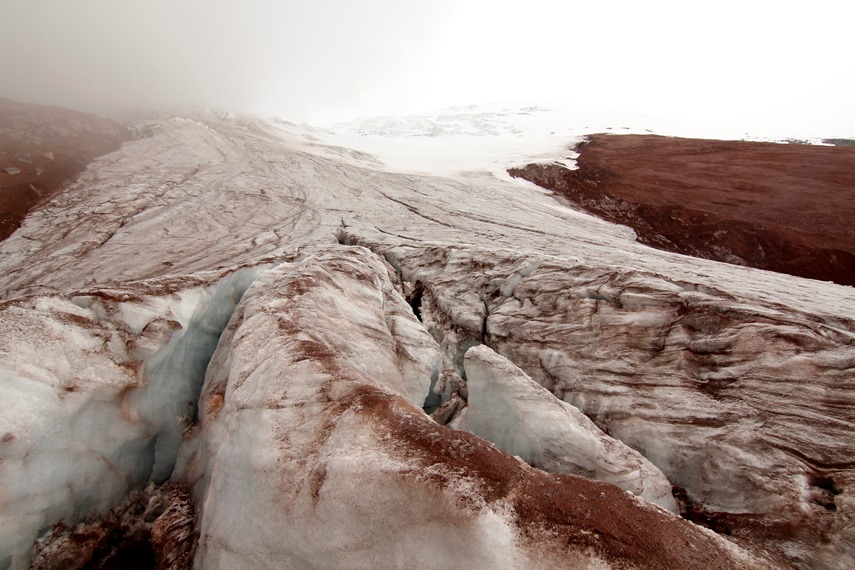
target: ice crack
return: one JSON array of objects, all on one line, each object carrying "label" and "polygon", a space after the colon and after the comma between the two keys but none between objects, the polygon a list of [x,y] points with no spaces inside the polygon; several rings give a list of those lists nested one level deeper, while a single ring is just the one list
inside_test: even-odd
[{"label": "ice crack", "polygon": [[221,335],[238,304],[246,291],[263,269],[257,267],[239,270],[218,282],[212,289],[210,299],[197,308],[186,329],[173,335],[169,343],[146,361],[148,386],[137,394],[136,402],[140,414],[156,425],[157,432],[154,438],[154,462],[150,478],[157,483],[165,482],[173,471],[183,431],[196,420],[198,401],[207,369]]}]

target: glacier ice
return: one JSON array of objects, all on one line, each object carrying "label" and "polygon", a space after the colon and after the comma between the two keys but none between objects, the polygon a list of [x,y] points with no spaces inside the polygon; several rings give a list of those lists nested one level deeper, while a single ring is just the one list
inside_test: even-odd
[{"label": "glacier ice", "polygon": [[611,483],[673,512],[677,510],[670,483],[660,470],[637,452],[602,432],[596,425],[576,408],[558,399],[512,363],[485,345],[479,345],[468,350],[465,357],[468,391],[468,409],[462,428],[495,443],[500,449],[550,473],[569,473]]},{"label": "glacier ice", "polygon": [[0,369],[0,379],[4,388],[4,412],[0,418],[3,451],[0,472],[0,559],[24,560],[38,531],[44,526],[66,518],[81,516],[94,508],[104,508],[121,499],[136,476],[140,457],[144,456],[148,438],[143,427],[124,414],[121,405],[123,391],[133,389],[137,379],[129,367],[119,333],[108,323],[100,322],[87,311],[58,296],[8,302],[3,305],[0,321],[0,352],[4,357]]},{"label": "glacier ice", "polygon": [[[650,250],[634,241],[633,232],[569,209],[541,190],[477,173],[446,177],[397,172],[368,156],[285,131],[260,118],[199,116],[190,121],[159,119],[147,122],[149,134],[94,164],[74,185],[28,216],[20,230],[0,244],[0,367],[6,404],[0,419],[0,547],[25,568],[28,542],[40,528],[120,499],[135,479],[168,474],[177,443],[179,452],[171,479],[192,484],[210,567],[275,566],[277,560],[318,567],[434,559],[436,566],[495,564],[522,567],[593,564],[590,552],[607,553],[612,564],[641,564],[632,553],[643,550],[670,567],[762,567],[728,542],[607,483],[536,470],[472,434],[455,429],[468,423],[466,351],[484,343],[557,397],[579,409],[601,430],[642,454],[680,488],[683,513],[730,532],[729,539],[785,564],[825,567],[855,559],[851,469],[855,300],[853,289]],[[181,388],[162,410],[142,397],[146,370],[159,366],[165,377],[189,371],[197,383],[215,334],[202,334],[204,306],[216,283],[240,267],[270,265],[236,308],[210,359],[197,415],[179,442],[177,436],[193,417],[193,390]],[[421,284],[420,324],[404,297]],[[104,489],[95,496],[76,477],[85,473]],[[132,402],[146,403],[148,420]],[[784,527],[795,534],[767,534]]]},{"label": "glacier ice", "polygon": [[[438,345],[419,324],[403,297],[393,287],[380,257],[361,247],[335,245],[320,249],[297,263],[286,263],[262,274],[237,309],[212,359],[200,402],[200,426],[184,444],[176,473],[194,487],[201,518],[196,567],[216,569],[382,567],[417,566],[423,568],[476,567],[506,568],[611,567],[595,545],[599,536],[612,537],[609,525],[672,525],[689,549],[669,549],[665,540],[648,547],[682,565],[681,557],[703,552],[724,567],[756,566],[755,560],[713,535],[708,537],[694,526],[611,485],[574,477],[549,475],[507,455],[481,438],[436,424],[420,408],[441,355]],[[398,347],[422,347],[410,368],[401,367],[401,358],[411,358]],[[390,309],[414,326],[388,326]]]},{"label": "glacier ice", "polygon": [[[220,334],[244,291],[264,268],[258,267],[236,271],[208,287],[191,288],[166,296],[149,297],[119,293],[112,299],[105,293],[77,295],[73,302],[60,296],[27,298],[0,304],[0,377],[7,406],[0,420],[0,433],[3,439],[0,472],[0,560],[8,557],[16,569],[22,563],[41,529],[62,520],[71,523],[94,511],[105,512],[120,502],[130,490],[152,477],[161,482],[170,476],[184,428],[195,418],[194,405],[210,357]],[[174,322],[175,334],[169,326],[145,339],[150,330],[140,324],[147,319],[151,323]],[[141,345],[155,352],[142,363],[138,359]]]},{"label": "glacier ice", "polygon": [[242,269],[224,278],[211,288],[208,298],[195,311],[185,329],[174,334],[167,345],[145,361],[146,386],[131,398],[130,404],[140,416],[153,424],[155,432],[154,449],[154,461],[150,478],[157,483],[163,483],[171,476],[184,430],[196,419],[196,405],[208,365],[220,336],[233,312],[245,292],[265,267]]}]

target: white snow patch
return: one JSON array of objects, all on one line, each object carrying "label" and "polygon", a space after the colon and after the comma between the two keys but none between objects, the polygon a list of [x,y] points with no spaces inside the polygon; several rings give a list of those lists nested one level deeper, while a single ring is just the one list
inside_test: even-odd
[{"label": "white snow patch", "polygon": [[714,124],[680,121],[604,108],[557,102],[537,103],[522,101],[507,101],[486,104],[447,108],[435,112],[401,116],[376,117],[343,123],[312,133],[318,140],[330,145],[360,150],[378,158],[392,171],[453,175],[465,172],[489,172],[499,179],[508,180],[507,168],[532,163],[557,163],[574,170],[578,155],[573,149],[586,135],[602,132],[620,134],[658,134],[674,136],[729,139],[741,139],[748,135]]}]

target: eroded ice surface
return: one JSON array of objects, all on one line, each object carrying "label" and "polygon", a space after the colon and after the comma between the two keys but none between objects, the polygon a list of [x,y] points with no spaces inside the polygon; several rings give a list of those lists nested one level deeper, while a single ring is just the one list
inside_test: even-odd
[{"label": "eroded ice surface", "polygon": [[[578,478],[557,479],[510,457],[480,438],[435,424],[420,408],[440,356],[439,348],[417,321],[392,283],[380,257],[361,247],[332,246],[296,264],[285,264],[262,275],[232,319],[210,367],[201,403],[201,424],[188,444],[184,463],[187,480],[194,485],[202,515],[196,568],[282,568],[399,567],[608,568],[618,558],[635,565],[646,556],[665,557],[671,565],[686,564],[701,552],[727,567],[758,562],[680,519],[609,485]],[[619,519],[632,526],[672,525],[674,536],[692,546],[669,553],[668,541],[653,541],[644,553],[600,552],[591,536],[606,536],[603,546],[621,542],[613,526]],[[555,512],[556,504],[560,510],[577,510],[587,521],[574,523]]]},{"label": "eroded ice surface", "polygon": [[551,473],[568,473],[611,483],[672,511],[677,510],[670,483],[662,472],[637,452],[608,436],[576,408],[558,399],[506,359],[485,345],[479,345],[466,351],[465,364],[468,392],[466,415],[461,427],[494,443],[505,453],[520,456],[528,463]]},{"label": "eroded ice surface", "polygon": [[0,374],[6,406],[0,420],[2,458],[0,474],[0,558],[20,568],[39,530],[62,520],[72,523],[93,511],[105,512],[120,502],[135,487],[151,478],[161,483],[171,475],[183,430],[193,419],[195,405],[207,365],[220,334],[241,295],[261,269],[251,268],[217,279],[217,274],[178,283],[137,284],[121,290],[105,289],[80,291],[68,299],[58,295],[26,297],[0,303]]},{"label": "eroded ice surface", "polygon": [[[320,567],[418,560],[440,567],[496,559],[507,567],[643,564],[632,552],[643,552],[672,567],[747,567],[755,564],[730,539],[782,565],[830,567],[855,561],[851,462],[855,373],[855,292],[849,288],[656,251],[637,244],[631,231],[571,210],[538,188],[482,175],[437,176],[398,171],[365,154],[269,121],[201,116],[151,121],[143,130],[152,133],[95,162],[77,183],[32,214],[0,248],[0,372],[9,403],[2,412],[0,559],[26,568],[29,542],[42,527],[118,500],[136,480],[152,475],[158,443],[169,457],[192,413],[190,390],[167,381],[186,367],[197,382],[214,334],[199,346],[182,336],[198,327],[217,282],[242,267],[269,266],[237,306],[206,369],[198,423],[183,431],[177,471],[196,487],[201,568],[275,567],[282,562]],[[422,410],[466,398],[465,350],[484,343],[558,398],[582,411],[597,427],[640,453],[683,491],[683,507],[729,529],[729,540],[692,525],[606,483],[544,473],[514,459],[478,437],[434,423]],[[147,418],[130,404],[168,353],[187,364],[164,365],[163,386],[165,417]],[[614,519],[648,529],[643,548],[633,544],[639,533],[608,527]],[[158,462],[157,477],[166,477],[172,460]]]}]

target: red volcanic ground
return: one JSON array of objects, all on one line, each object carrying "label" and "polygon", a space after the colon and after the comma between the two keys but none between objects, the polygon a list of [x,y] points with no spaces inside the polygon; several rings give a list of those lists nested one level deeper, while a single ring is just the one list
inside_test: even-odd
[{"label": "red volcanic ground", "polygon": [[129,136],[128,131],[113,121],[56,107],[18,103],[7,99],[0,98],[0,240],[5,239],[17,229],[28,212],[54,195],[81,172],[92,159],[117,149]]},{"label": "red volcanic ground", "polygon": [[855,286],[855,148],[674,138],[651,135],[594,135],[576,148],[580,155],[576,172],[556,165],[531,165],[508,172],[549,189],[585,210],[607,220],[633,227],[642,243],[673,252]]}]

